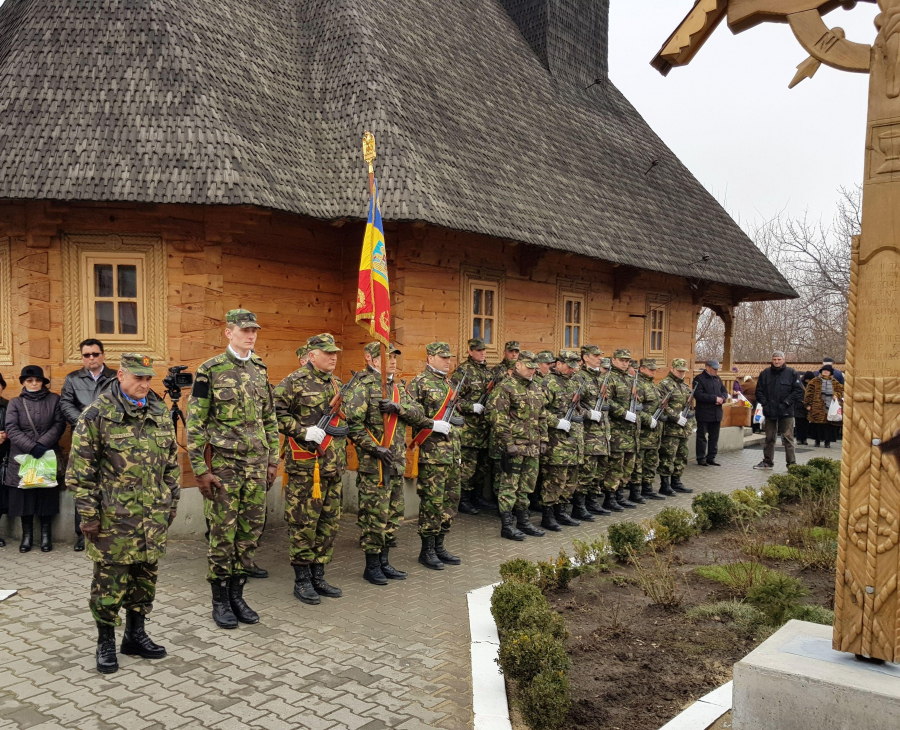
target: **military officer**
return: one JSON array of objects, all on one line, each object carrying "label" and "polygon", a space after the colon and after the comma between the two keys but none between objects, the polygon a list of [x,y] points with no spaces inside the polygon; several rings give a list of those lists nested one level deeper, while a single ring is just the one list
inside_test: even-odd
[{"label": "military officer", "polygon": [[225,335],[229,342],[225,352],[205,362],[198,368],[187,409],[186,429],[187,449],[199,489],[204,498],[204,512],[210,525],[207,580],[211,583],[214,622],[221,628],[234,629],[239,622],[255,624],[260,618],[243,600],[244,586],[254,564],[254,556],[265,521],[266,493],[276,478],[278,459],[278,432],[265,363],[254,352],[260,326],[254,313],[244,309],[234,309],[226,314]]},{"label": "military officer", "polygon": [[[573,377],[580,361],[577,351],[564,349],[559,351],[556,361],[556,373],[549,376],[545,391],[545,414],[548,431],[548,448],[540,463],[543,474],[542,497],[542,519],[541,526],[552,531],[560,531],[560,525],[579,526],[580,522],[570,517],[563,508],[577,488],[579,466],[583,459],[583,414],[576,395],[581,382]],[[576,403],[572,418],[567,418],[572,403]]]},{"label": "military officer", "polygon": [[[273,398],[279,429],[285,437],[285,514],[289,535],[289,558],[295,574],[293,594],[298,600],[311,605],[320,605],[321,597],[340,598],[343,591],[325,581],[325,565],[331,561],[341,512],[342,476],[346,468],[346,423],[342,420],[339,401],[342,383],[334,374],[340,349],[330,333],[322,333],[307,339],[308,363],[283,379],[274,389]],[[317,424],[330,410],[333,403],[337,411],[324,429]]]},{"label": "military officer", "polygon": [[[418,529],[422,544],[418,562],[430,569],[442,570],[446,564],[459,565],[461,560],[446,549],[444,542],[457,510],[460,494],[459,476],[461,455],[458,429],[444,417],[451,404],[451,387],[448,376],[452,354],[447,342],[433,342],[426,346],[427,363],[424,371],[411,380],[406,391],[422,408],[430,423],[426,422],[424,429],[415,435],[414,442],[419,439],[417,493],[420,498]],[[461,419],[454,415],[455,422],[461,425]]]},{"label": "military officer", "polygon": [[[393,345],[388,349],[387,370],[388,398],[382,395],[381,375],[382,363],[379,342],[370,342],[365,348],[366,370],[357,376],[348,390],[344,407],[347,418],[350,439],[356,448],[359,461],[357,483],[359,498],[358,525],[361,531],[360,546],[365,554],[366,566],[363,577],[374,585],[386,585],[389,580],[404,580],[408,574],[389,565],[389,551],[394,533],[404,514],[403,485],[406,454],[406,427],[421,428],[428,422],[421,407],[405,392],[405,384],[396,376],[398,355],[402,352]],[[385,441],[385,420],[387,420],[388,437]]]},{"label": "military officer", "polygon": [[[584,434],[584,460],[579,471],[579,487],[573,498],[572,516],[579,520],[594,521],[593,514],[609,515],[610,511],[603,508],[601,501],[603,479],[609,452],[609,423],[605,412],[597,408],[604,385],[604,378],[600,366],[602,352],[597,345],[583,345],[581,349],[582,368],[573,376],[584,384],[580,397],[585,409]],[[609,409],[605,405],[600,407]]]},{"label": "military officer", "polygon": [[543,388],[532,379],[536,369],[535,355],[529,351],[521,351],[514,366],[513,375],[504,379],[495,389],[495,393],[490,402],[489,417],[495,440],[501,451],[501,472],[498,491],[498,500],[501,523],[501,537],[514,540],[522,540],[527,536],[544,537],[544,531],[532,525],[529,514],[529,496],[536,484],[540,457],[548,449],[548,440]]},{"label": "military officer", "polygon": [[479,507],[489,509],[494,505],[484,499],[485,484],[490,482],[491,466],[489,455],[489,424],[484,412],[488,394],[505,375],[493,375],[486,363],[486,344],[482,338],[473,338],[468,341],[469,352],[467,360],[458,366],[453,377],[458,383],[464,374],[466,379],[461,389],[457,411],[464,415],[465,425],[460,429],[461,455],[460,482],[462,490],[459,511],[466,514],[477,514]]},{"label": "military officer", "polygon": [[691,493],[693,490],[684,486],[681,480],[688,458],[688,447],[687,440],[694,431],[693,412],[690,408],[691,387],[685,382],[688,366],[686,359],[677,358],[672,361],[672,368],[659,385],[662,398],[671,393],[665,412],[666,420],[662,435],[659,454],[660,494],[673,497],[676,493]]},{"label": "military officer", "polygon": [[620,512],[622,507],[635,508],[635,504],[626,499],[624,485],[633,471],[639,433],[638,426],[638,410],[632,408],[634,377],[629,377],[628,372],[631,366],[631,354],[628,349],[620,348],[613,353],[610,376],[607,382],[607,398],[609,406],[610,432],[610,451],[605,479],[607,494],[603,507]]},{"label": "military officer", "polygon": [[662,397],[655,381],[655,374],[658,368],[656,360],[652,358],[643,358],[640,362],[638,384],[638,390],[642,399],[643,409],[640,413],[641,428],[633,480],[629,487],[631,493],[630,500],[635,501],[640,497],[645,503],[647,499],[662,500],[666,498],[653,491],[653,486],[659,461],[659,451],[664,425],[654,417],[662,402]]},{"label": "military officer", "polygon": [[88,407],[79,419],[74,430],[66,481],[74,489],[76,506],[87,543],[87,555],[95,562],[89,607],[98,628],[96,667],[101,674],[118,671],[114,627],[120,624],[119,611],[124,607],[126,614],[125,630],[121,646],[122,653],[152,659],[165,658],[167,649],[154,643],[145,631],[145,617],[152,609],[158,573],[158,558],[165,553],[167,530],[175,516],[180,493],[180,479],[174,425],[161,399],[150,390],[150,380],[156,375],[151,358],[137,353],[124,353],[114,383]]}]

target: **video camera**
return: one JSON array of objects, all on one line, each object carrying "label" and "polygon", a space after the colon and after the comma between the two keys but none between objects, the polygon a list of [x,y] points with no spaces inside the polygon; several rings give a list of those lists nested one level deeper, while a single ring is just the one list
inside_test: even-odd
[{"label": "video camera", "polygon": [[180,400],[182,388],[189,387],[193,384],[193,374],[185,372],[189,366],[185,365],[179,365],[168,368],[168,374],[163,380],[163,384],[172,402],[176,403]]}]

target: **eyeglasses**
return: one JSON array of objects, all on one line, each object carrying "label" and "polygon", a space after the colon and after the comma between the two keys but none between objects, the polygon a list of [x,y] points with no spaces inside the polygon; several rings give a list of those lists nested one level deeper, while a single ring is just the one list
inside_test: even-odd
[{"label": "eyeglasses", "polygon": [[87,353],[82,353],[82,357],[85,358],[97,358],[101,357],[103,353],[99,352],[91,352]]}]

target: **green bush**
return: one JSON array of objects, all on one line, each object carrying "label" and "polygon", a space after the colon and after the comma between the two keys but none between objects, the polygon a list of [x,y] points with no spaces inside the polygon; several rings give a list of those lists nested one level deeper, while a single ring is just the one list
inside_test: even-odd
[{"label": "green bush", "polygon": [[542,561],[537,564],[538,577],[537,584],[541,591],[545,593],[558,589],[566,589],[570,581],[578,574],[579,570],[573,566],[565,551],[561,549],[557,558],[546,561]]},{"label": "green bush", "polygon": [[760,563],[752,562],[736,562],[734,563],[723,563],[698,567],[694,571],[702,577],[719,582],[738,592],[743,595],[753,586],[763,581],[769,570]]},{"label": "green bush", "polygon": [[543,603],[526,607],[519,615],[519,629],[523,631],[544,633],[562,641],[569,637],[569,633],[565,623],[561,616],[554,611],[545,600]]},{"label": "green bush", "polygon": [[832,625],[834,622],[834,612],[821,606],[811,605],[800,605],[789,611],[786,620],[794,619],[804,621],[826,625]]},{"label": "green bush", "polygon": [[801,483],[797,476],[790,474],[776,474],[769,477],[767,486],[775,490],[779,503],[793,502],[799,499],[801,492]]},{"label": "green bush", "polygon": [[538,587],[534,585],[515,582],[504,582],[495,588],[491,599],[492,613],[499,630],[503,632],[514,630],[518,627],[521,613],[527,608],[537,605],[546,605],[546,600]]},{"label": "green bush", "polygon": [[812,475],[816,468],[809,464],[799,464],[795,463],[787,466],[787,473],[802,481],[808,479]]},{"label": "green bush", "polygon": [[559,671],[544,670],[536,676],[532,682],[520,687],[519,708],[526,723],[533,730],[556,730],[564,725],[571,704],[569,683],[565,672]]},{"label": "green bush", "polygon": [[624,561],[628,559],[628,549],[630,548],[635,554],[639,554],[644,548],[645,544],[645,534],[639,525],[634,522],[628,521],[612,524],[608,529],[608,537],[612,550],[619,560]]},{"label": "green bush", "polygon": [[735,511],[738,516],[747,520],[754,520],[762,517],[768,514],[772,508],[763,498],[761,494],[753,487],[746,487],[746,488],[734,491],[730,495],[735,505]]},{"label": "green bush", "polygon": [[535,564],[522,558],[517,558],[501,564],[499,570],[501,578],[506,582],[532,583],[536,583],[538,578],[538,569]]},{"label": "green bush", "polygon": [[708,619],[726,620],[743,633],[753,635],[766,625],[766,616],[760,610],[749,604],[742,601],[721,601],[712,603],[700,604],[688,610],[685,615],[689,620]]},{"label": "green bush", "polygon": [[808,461],[806,465],[812,469],[826,473],[834,480],[840,481],[841,465],[841,461],[824,457],[816,457]]},{"label": "green bush", "polygon": [[530,682],[536,675],[545,670],[566,673],[570,667],[570,660],[561,641],[548,634],[538,631],[510,631],[501,642],[498,662],[505,676],[520,683]]},{"label": "green bush", "polygon": [[800,559],[800,550],[794,546],[784,545],[767,544],[760,549],[761,557],[777,560],[790,560],[795,561]]},{"label": "green bush", "polygon": [[713,492],[708,492],[694,496],[692,503],[692,510],[698,514],[705,514],[712,528],[720,528],[728,526],[733,520],[735,513],[735,503],[727,494]]},{"label": "green bush", "polygon": [[656,516],[654,520],[668,530],[668,538],[671,543],[675,544],[687,541],[692,537],[698,534],[699,530],[694,523],[694,519],[690,512],[685,509],[677,507],[664,507]]},{"label": "green bush", "polygon": [[781,625],[786,621],[791,612],[799,608],[801,599],[807,595],[808,591],[803,585],[801,581],[776,571],[769,571],[763,580],[750,587],[746,595],[747,600],[765,614],[772,624]]},{"label": "green bush", "polygon": [[772,508],[777,507],[780,501],[780,496],[777,488],[770,484],[767,484],[762,487],[761,494],[761,499],[763,503]]},{"label": "green bush", "polygon": [[593,567],[604,572],[609,571],[612,567],[614,562],[612,550],[608,540],[602,536],[590,542],[578,540],[573,541],[574,560],[582,567]]}]

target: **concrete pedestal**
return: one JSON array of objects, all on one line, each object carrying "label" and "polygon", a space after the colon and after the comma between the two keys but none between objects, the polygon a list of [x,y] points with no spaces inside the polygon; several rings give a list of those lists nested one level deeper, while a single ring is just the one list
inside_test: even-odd
[{"label": "concrete pedestal", "polygon": [[831,650],[832,627],[791,620],[784,627],[735,665],[733,689],[733,730],[896,730],[900,725],[900,666],[889,664],[879,666],[859,661],[851,655]]}]

